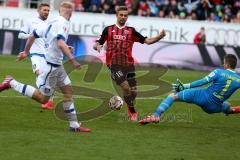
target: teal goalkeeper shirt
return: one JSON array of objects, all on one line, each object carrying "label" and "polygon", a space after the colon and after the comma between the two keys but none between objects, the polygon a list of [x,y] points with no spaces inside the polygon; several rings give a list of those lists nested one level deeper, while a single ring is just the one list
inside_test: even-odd
[{"label": "teal goalkeeper shirt", "polygon": [[189,88],[193,88],[204,85],[208,83],[212,83],[206,88],[206,93],[209,97],[208,98],[213,101],[220,103],[224,102],[226,100],[239,88],[240,88],[240,77],[235,71],[228,69],[216,69],[213,71],[208,75],[202,79],[199,80],[191,83],[189,84],[184,84],[184,87]]}]

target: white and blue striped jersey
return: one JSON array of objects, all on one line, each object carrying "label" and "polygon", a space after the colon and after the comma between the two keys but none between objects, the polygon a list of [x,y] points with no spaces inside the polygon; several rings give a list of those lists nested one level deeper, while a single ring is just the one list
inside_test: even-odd
[{"label": "white and blue striped jersey", "polygon": [[37,28],[37,29],[33,31],[34,36],[37,38],[44,38],[46,47],[46,61],[54,64],[61,65],[62,63],[63,58],[63,54],[60,48],[58,47],[57,42],[57,41],[61,39],[65,41],[66,42],[68,37],[70,25],[70,23],[68,20],[61,16],[58,16],[57,18],[51,21],[50,20],[46,26],[43,26]]},{"label": "white and blue striped jersey", "polygon": [[[22,28],[21,28],[19,33],[18,38],[23,39],[27,39],[29,36],[33,31],[35,29],[40,26],[43,26],[47,24],[47,21],[45,20],[43,20],[38,17],[36,18],[35,18],[31,20],[26,22]],[[31,48],[30,49],[30,55],[33,54],[40,54],[45,55],[46,50],[45,47],[45,43],[43,39],[41,38],[37,39],[36,39],[33,44]]]}]

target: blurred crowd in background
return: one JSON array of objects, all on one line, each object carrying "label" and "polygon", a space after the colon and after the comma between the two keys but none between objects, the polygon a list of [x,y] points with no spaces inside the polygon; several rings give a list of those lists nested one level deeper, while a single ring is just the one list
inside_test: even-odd
[{"label": "blurred crowd in background", "polygon": [[[80,12],[105,13],[103,14],[114,14],[117,7],[121,5],[126,5],[128,8],[130,14],[133,15],[153,17],[157,17],[175,19],[183,19],[198,20],[215,21],[229,23],[240,23],[240,0],[71,0],[75,5],[75,11]],[[42,2],[46,2],[56,6],[62,1],[59,0],[0,0],[0,6],[14,7],[18,7],[37,8],[38,4]]]},{"label": "blurred crowd in background", "polygon": [[175,18],[180,19],[203,20],[223,22],[240,23],[240,0],[225,0],[227,1],[221,0],[71,0],[75,5],[75,10],[81,12],[88,12],[99,13],[114,14],[117,6],[123,5],[127,6],[130,14],[132,15],[145,16],[167,18],[173,19]]}]

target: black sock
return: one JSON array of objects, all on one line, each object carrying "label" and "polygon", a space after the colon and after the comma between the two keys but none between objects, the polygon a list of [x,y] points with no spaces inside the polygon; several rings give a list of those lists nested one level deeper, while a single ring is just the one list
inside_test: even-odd
[{"label": "black sock", "polygon": [[129,109],[131,113],[136,113],[134,106],[134,103],[131,96],[127,95],[129,96],[124,96],[124,99],[127,104]]}]

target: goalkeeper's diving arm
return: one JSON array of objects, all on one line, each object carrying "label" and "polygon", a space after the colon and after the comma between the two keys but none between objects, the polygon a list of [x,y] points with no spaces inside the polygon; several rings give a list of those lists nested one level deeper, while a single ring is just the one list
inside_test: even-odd
[{"label": "goalkeeper's diving arm", "polygon": [[198,87],[202,86],[211,82],[211,81],[207,76],[201,79],[190,83],[184,84],[183,85],[185,89]]}]

